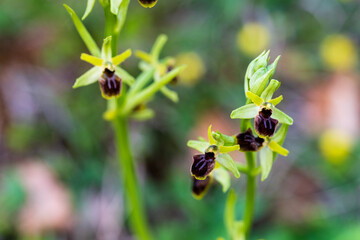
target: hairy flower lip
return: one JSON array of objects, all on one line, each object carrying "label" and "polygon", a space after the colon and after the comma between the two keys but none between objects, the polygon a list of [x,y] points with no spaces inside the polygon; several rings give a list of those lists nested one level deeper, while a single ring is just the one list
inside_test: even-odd
[{"label": "hairy flower lip", "polygon": [[276,128],[278,125],[279,121],[275,119],[271,118],[272,112],[272,110],[268,108],[265,107],[260,110],[258,115],[255,118],[255,129],[257,133],[261,136],[264,136],[271,137],[274,135]]},{"label": "hairy flower lip", "polygon": [[215,167],[215,153],[213,152],[207,152],[204,154],[194,155],[193,158],[193,163],[191,169],[191,174],[196,178],[200,180],[202,180],[206,178]]},{"label": "hairy flower lip", "polygon": [[102,75],[100,76],[99,81],[101,91],[104,97],[107,98],[116,97],[120,95],[122,86],[122,82],[121,78],[116,75],[114,71],[110,70],[109,68],[105,68]]},{"label": "hairy flower lip", "polygon": [[138,0],[139,2],[143,7],[150,8],[154,7],[158,1],[159,0]]}]

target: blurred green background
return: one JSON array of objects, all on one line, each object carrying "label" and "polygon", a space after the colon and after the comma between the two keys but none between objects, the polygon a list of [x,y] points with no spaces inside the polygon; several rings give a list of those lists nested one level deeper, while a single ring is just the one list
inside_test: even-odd
[{"label": "blurred green background", "polygon": [[[156,111],[156,119],[146,122],[131,122],[133,148],[151,227],[157,239],[191,240],[196,239],[215,239],[226,234],[223,219],[224,204],[227,194],[223,194],[219,185],[214,185],[200,202],[191,196],[191,180],[189,171],[193,152],[186,147],[187,140],[206,135],[208,125],[227,134],[238,134],[240,121],[229,120],[230,111],[244,104],[243,79],[248,63],[264,49],[271,49],[271,58],[282,55],[274,78],[282,82],[279,94],[285,95],[280,107],[296,120],[289,132],[285,147],[291,151],[288,157],[278,159],[268,180],[259,184],[256,215],[252,239],[281,240],[349,240],[360,239],[360,145],[359,140],[360,116],[359,57],[360,25],[360,3],[355,0],[241,0],[174,0],[170,1],[162,0],[152,9],[142,8],[137,1],[132,0],[125,25],[120,37],[119,49],[148,50],[158,35],[164,33],[170,36],[162,54],[176,57],[178,63],[186,63],[188,67],[173,88],[179,93],[181,103],[175,104],[160,95],[150,104]],[[86,1],[66,0],[61,1],[41,0],[1,0],[0,8],[0,239],[97,239],[101,240],[132,239],[128,229],[128,220],[124,218],[121,183],[118,176],[112,129],[102,118],[106,104],[96,84],[89,87],[73,90],[72,84],[89,66],[80,60],[80,53],[87,51],[62,4],[69,4],[80,16],[85,11]],[[96,3],[94,10],[84,22],[98,43],[102,43],[103,27],[103,14],[100,4]],[[238,195],[237,217],[242,217],[245,191],[245,176],[232,183]],[[137,58],[133,57],[122,66],[135,76],[139,73]],[[238,154],[239,161],[245,160]]]}]

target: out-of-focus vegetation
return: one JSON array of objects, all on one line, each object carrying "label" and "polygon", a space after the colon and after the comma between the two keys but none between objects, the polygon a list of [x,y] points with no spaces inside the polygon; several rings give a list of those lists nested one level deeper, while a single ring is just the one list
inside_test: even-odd
[{"label": "out-of-focus vegetation", "polygon": [[[187,63],[189,67],[173,88],[179,92],[180,100],[178,104],[171,103],[161,96],[151,103],[156,112],[156,120],[145,123],[132,122],[132,139],[136,147],[133,151],[137,162],[150,222],[157,239],[213,239],[226,233],[222,219],[225,196],[218,185],[213,186],[203,200],[197,201],[191,195],[189,171],[192,155],[186,146],[186,140],[205,132],[210,121],[214,128],[230,133],[240,128],[238,122],[227,120],[232,108],[242,105],[243,78],[248,62],[265,48],[272,49],[271,56],[282,55],[274,77],[282,81],[282,93],[288,101],[280,106],[296,120],[285,145],[290,151],[288,158],[278,158],[267,182],[259,184],[260,190],[253,239],[279,240],[298,239],[337,240],[360,239],[360,145],[359,140],[360,116],[359,59],[360,5],[357,0],[292,0],[256,1],[160,0],[153,9],[144,9],[134,0],[130,4],[129,14],[122,33],[119,49],[149,49],[158,34],[165,33],[170,37],[163,54],[177,56],[178,63]],[[106,106],[97,86],[75,90],[71,88],[74,81],[88,66],[80,61],[78,52],[87,52],[60,1],[40,0],[1,0],[0,5],[0,230],[0,239],[28,239],[33,236],[42,239],[131,239],[127,229],[128,220],[123,218],[123,206],[111,130],[101,117]],[[102,40],[103,14],[97,2],[94,11],[84,22],[100,46]],[[65,0],[80,15],[85,9],[86,1]],[[137,62],[133,57],[122,66],[132,73],[138,73]],[[240,193],[237,212],[240,216],[244,199]],[[245,178],[234,186],[243,192]]]}]

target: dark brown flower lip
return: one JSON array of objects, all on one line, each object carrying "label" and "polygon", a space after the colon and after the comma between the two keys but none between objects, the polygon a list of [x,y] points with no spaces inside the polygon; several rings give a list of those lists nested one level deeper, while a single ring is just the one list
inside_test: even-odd
[{"label": "dark brown flower lip", "polygon": [[107,98],[115,97],[120,95],[122,86],[122,82],[121,78],[116,75],[114,71],[109,70],[111,69],[105,68],[102,75],[100,76],[99,81],[101,91],[104,97]]},{"label": "dark brown flower lip", "polygon": [[238,143],[240,147],[240,151],[258,151],[262,146],[264,142],[264,139],[259,137],[255,137],[250,127],[246,132],[241,133],[236,136],[237,140]]},{"label": "dark brown flower lip", "polygon": [[271,118],[272,113],[272,109],[262,108],[258,115],[255,118],[255,129],[258,134],[262,136],[272,137],[274,135],[276,128],[278,125],[278,120]]},{"label": "dark brown flower lip", "polygon": [[215,167],[215,156],[214,152],[207,152],[204,154],[194,155],[193,158],[193,163],[191,169],[191,174],[196,178],[200,180],[202,180],[206,178],[211,172]]},{"label": "dark brown flower lip", "polygon": [[195,197],[199,199],[200,198],[204,195],[205,195],[211,184],[212,180],[213,179],[209,176],[207,176],[204,180],[200,180],[195,178],[195,177],[192,178],[193,182],[192,187],[192,192],[194,196]]}]

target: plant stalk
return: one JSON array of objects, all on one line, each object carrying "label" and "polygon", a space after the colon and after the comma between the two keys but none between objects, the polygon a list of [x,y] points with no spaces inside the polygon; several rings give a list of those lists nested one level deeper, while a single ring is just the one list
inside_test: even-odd
[{"label": "plant stalk", "polygon": [[122,177],[124,189],[124,194],[126,202],[126,208],[129,215],[131,227],[136,239],[141,240],[150,240],[152,239],[149,233],[143,204],[138,184],[134,162],[131,153],[130,147],[127,121],[126,117],[118,116],[113,122],[116,137],[116,141],[119,165],[119,170],[122,174]]},{"label": "plant stalk", "polygon": [[[245,156],[246,158],[248,171],[247,178],[246,195],[245,210],[243,219],[244,223],[244,230],[246,238],[247,240],[250,234],[253,221],[254,210],[255,206],[256,184],[256,175],[252,174],[253,172],[256,168],[256,157],[255,153],[251,152],[245,152]],[[246,131],[250,124],[250,121],[246,119],[241,121],[241,132],[242,132]]]}]

